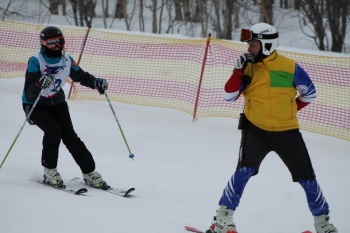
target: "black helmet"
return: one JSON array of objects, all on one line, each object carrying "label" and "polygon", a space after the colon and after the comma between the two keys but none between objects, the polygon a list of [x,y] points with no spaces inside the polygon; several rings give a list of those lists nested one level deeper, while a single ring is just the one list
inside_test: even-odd
[{"label": "black helmet", "polygon": [[50,57],[61,57],[62,55],[62,51],[64,47],[65,41],[62,31],[58,28],[53,26],[49,26],[45,28],[40,32],[40,43],[45,54]]}]

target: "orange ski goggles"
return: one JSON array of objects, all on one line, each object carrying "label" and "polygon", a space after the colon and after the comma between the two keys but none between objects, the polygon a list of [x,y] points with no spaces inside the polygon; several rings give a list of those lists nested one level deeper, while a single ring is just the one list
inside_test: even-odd
[{"label": "orange ski goggles", "polygon": [[41,45],[43,45],[49,49],[52,50],[59,50],[63,48],[65,43],[65,41],[64,37],[53,37],[55,38],[50,38],[46,40],[40,40]]},{"label": "orange ski goggles", "polygon": [[278,34],[277,32],[273,34],[259,34],[255,33],[252,31],[248,29],[242,29],[241,31],[240,40],[243,42],[248,42],[255,39],[274,39],[278,38]]}]

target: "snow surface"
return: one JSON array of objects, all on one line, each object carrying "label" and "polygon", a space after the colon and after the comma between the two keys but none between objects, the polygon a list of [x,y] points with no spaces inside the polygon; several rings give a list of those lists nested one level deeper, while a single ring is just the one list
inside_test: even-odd
[{"label": "snow surface", "polygon": [[[205,230],[210,224],[223,189],[235,169],[241,132],[237,129],[237,120],[228,118],[208,118],[200,119],[193,123],[190,115],[183,112],[171,109],[123,104],[112,102],[132,152],[136,155],[134,161],[129,158],[129,154],[107,101],[76,101],[68,100],[72,119],[77,133],[93,154],[97,165],[97,169],[111,186],[127,188],[132,186],[136,188],[133,198],[124,198],[90,188],[87,197],[72,195],[29,181],[32,178],[42,178],[43,170],[40,162],[42,133],[37,127],[26,124],[0,171],[0,232],[9,233],[34,233],[45,232],[56,233],[117,232],[176,233],[185,232],[184,225],[194,226]],[[241,203],[234,216],[239,232],[246,233],[266,232],[271,233],[294,233],[309,229],[313,230],[313,220],[307,206],[305,195],[299,184],[292,182],[289,172],[275,153],[270,153],[264,161],[259,174],[251,179],[246,188]],[[330,205],[332,221],[338,228],[340,232],[347,232],[349,225],[347,214],[350,209],[348,198],[350,189],[350,158],[349,154],[350,142],[331,137],[307,132],[302,133],[308,147],[319,182]],[[21,96],[24,79],[20,78],[0,79],[0,113],[0,157],[2,161],[25,120],[21,105]],[[80,170],[65,147],[61,145],[58,169],[67,186],[78,189],[81,185],[69,181],[75,177],[81,177]],[[69,85],[65,85],[65,91],[67,92]]]},{"label": "snow surface", "polygon": [[[185,233],[184,225],[192,226],[205,230],[209,227],[218,205],[218,201],[227,182],[235,170],[240,140],[240,132],[237,128],[237,120],[228,118],[204,118],[192,123],[192,116],[178,110],[125,104],[112,102],[132,152],[136,155],[134,161],[128,158],[128,152],[108,103],[101,101],[76,101],[68,100],[71,116],[76,131],[92,153],[97,165],[97,169],[111,186],[126,188],[133,186],[136,190],[132,198],[124,198],[90,188],[87,197],[72,195],[29,181],[32,178],[40,179],[44,173],[40,162],[42,133],[39,128],[26,124],[0,171],[0,233],[40,233],[44,232],[57,233],[115,232],[132,233]],[[233,217],[240,233],[297,233],[308,229],[313,230],[313,219],[309,211],[304,193],[299,184],[293,183],[287,169],[275,153],[270,153],[263,162],[259,174],[251,179],[247,185],[240,205]],[[323,135],[302,131],[319,182],[331,207],[331,220],[341,233],[348,233],[350,226],[347,214],[350,209],[349,195],[350,187],[350,142]],[[21,104],[21,98],[24,81],[22,78],[0,79],[0,161],[2,161],[11,146],[25,119]],[[280,19],[278,27],[281,33],[281,47],[293,47],[294,51],[310,52],[304,48],[315,48],[315,44],[298,30],[298,22],[286,18]],[[58,168],[67,186],[78,189],[81,185],[71,182],[74,177],[81,177],[81,172],[66,148],[61,144]],[[26,18],[25,22],[35,22],[69,25],[64,17],[54,16],[46,19]],[[115,21],[114,25],[120,29],[124,21]],[[1,1],[0,5],[5,8],[9,1]],[[38,1],[28,1],[28,5],[34,3]],[[64,88],[68,94],[69,85]],[[348,34],[345,42],[349,44]],[[307,107],[301,111],[309,111]],[[145,25],[150,28],[150,22]]]}]

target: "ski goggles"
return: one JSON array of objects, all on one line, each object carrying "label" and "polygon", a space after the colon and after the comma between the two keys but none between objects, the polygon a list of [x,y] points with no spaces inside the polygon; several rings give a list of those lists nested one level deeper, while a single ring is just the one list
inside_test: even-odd
[{"label": "ski goggles", "polygon": [[255,39],[274,39],[278,38],[278,34],[277,32],[273,34],[260,34],[254,33],[254,32],[248,29],[242,29],[241,32],[240,38],[242,42],[248,42]]},{"label": "ski goggles", "polygon": [[43,45],[50,49],[51,50],[59,50],[63,48],[65,43],[65,41],[64,37],[53,37],[55,38],[50,38],[46,40],[40,40],[41,45]]}]

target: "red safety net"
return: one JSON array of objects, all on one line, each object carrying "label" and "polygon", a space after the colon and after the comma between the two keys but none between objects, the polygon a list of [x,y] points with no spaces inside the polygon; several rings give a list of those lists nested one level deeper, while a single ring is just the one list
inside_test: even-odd
[{"label": "red safety net", "polygon": [[[207,39],[172,38],[159,35],[149,35],[133,33],[119,33],[107,30],[66,27],[60,26],[66,40],[66,52],[74,58],[84,70],[96,76],[107,79],[109,84],[108,92],[109,98],[113,101],[142,105],[164,107],[177,109],[191,114],[194,118],[215,117],[238,117],[243,108],[243,97],[233,103],[226,102],[223,98],[223,87],[230,76],[237,57],[247,49],[247,45],[237,42],[214,39],[210,39],[207,47]],[[295,60],[307,71],[314,82],[317,90],[317,99],[298,113],[300,129],[350,140],[350,58],[332,55],[326,56],[296,53],[277,50],[282,54]],[[24,77],[28,59],[40,48],[39,39],[39,33],[43,27],[29,24],[0,21],[0,78]],[[105,97],[100,95],[95,91],[73,82],[70,100],[105,100]]]}]

